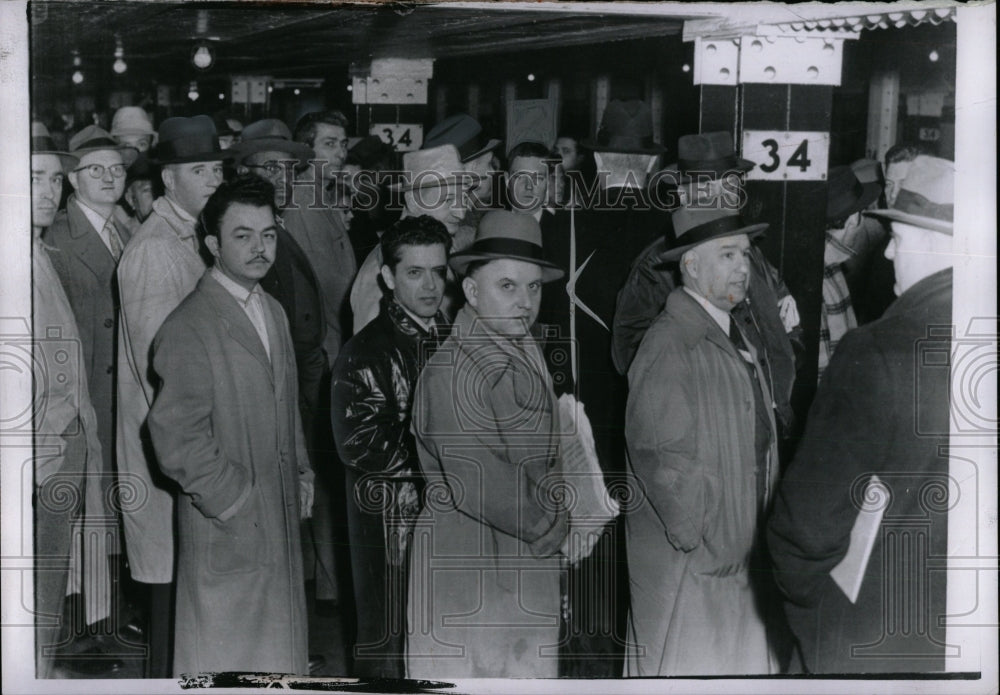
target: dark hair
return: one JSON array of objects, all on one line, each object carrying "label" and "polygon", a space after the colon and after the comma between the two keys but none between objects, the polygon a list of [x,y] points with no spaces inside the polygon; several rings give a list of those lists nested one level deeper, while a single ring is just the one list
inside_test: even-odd
[{"label": "dark hair", "polygon": [[312,112],[308,113],[300,118],[295,126],[293,138],[295,141],[307,144],[313,148],[318,124],[325,124],[345,128],[345,134],[349,124],[347,117],[338,110]]},{"label": "dark hair", "polygon": [[902,142],[893,146],[886,151],[884,158],[886,170],[891,163],[907,162],[911,161],[920,155],[927,155],[931,154],[931,149],[922,143],[912,142]]},{"label": "dark hair", "polygon": [[463,277],[472,277],[475,272],[496,259],[481,259],[479,260],[471,261],[466,267]]},{"label": "dark hair", "polygon": [[508,167],[512,164],[514,159],[518,157],[537,158],[548,161],[555,161],[559,155],[554,155],[550,149],[541,143],[530,141],[518,143],[507,155],[507,159]]},{"label": "dark hair", "polygon": [[275,194],[273,184],[255,174],[238,175],[230,181],[223,181],[208,200],[198,219],[197,231],[199,239],[204,243],[204,238],[209,235],[218,236],[221,221],[229,207],[234,204],[243,204],[255,207],[268,207],[276,218],[277,212],[274,200]]},{"label": "dark hair", "polygon": [[380,241],[383,263],[388,266],[394,271],[401,258],[401,247],[406,246],[425,246],[437,244],[443,244],[446,254],[450,251],[452,239],[443,223],[427,215],[415,217],[406,217],[399,220],[390,227],[382,236]]}]

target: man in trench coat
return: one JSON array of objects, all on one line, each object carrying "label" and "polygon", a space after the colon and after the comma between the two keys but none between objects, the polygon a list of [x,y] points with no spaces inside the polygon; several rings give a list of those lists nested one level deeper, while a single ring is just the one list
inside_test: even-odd
[{"label": "man in trench coat", "polygon": [[678,240],[664,260],[679,260],[683,286],[668,295],[666,307],[646,333],[629,370],[629,396],[625,430],[636,498],[626,518],[631,604],[625,676],[728,675],[767,674],[773,669],[763,616],[759,608],[751,568],[758,545],[758,526],[777,475],[777,436],[769,384],[752,342],[745,340],[730,310],[745,298],[749,276],[750,236],[765,230],[766,224],[746,226],[736,210],[680,207],[672,216]]},{"label": "man in trench coat", "polygon": [[213,671],[267,671],[307,674],[307,617],[299,530],[300,514],[311,507],[312,481],[298,407],[295,364],[288,324],[280,305],[257,285],[273,262],[277,227],[272,185],[256,177],[242,177],[219,186],[202,213],[204,243],[216,260],[192,292],[165,321],[153,344],[153,370],[163,380],[147,420],[161,470],[180,485],[177,511],[178,553],[174,674]]}]

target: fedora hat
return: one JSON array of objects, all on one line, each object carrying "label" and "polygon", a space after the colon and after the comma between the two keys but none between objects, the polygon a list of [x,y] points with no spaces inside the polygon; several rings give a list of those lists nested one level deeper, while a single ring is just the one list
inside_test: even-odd
[{"label": "fedora hat", "polygon": [[650,154],[657,155],[665,153],[667,149],[653,141],[653,126],[651,110],[644,101],[635,99],[630,101],[613,100],[606,107],[602,118],[602,122],[596,138],[592,140],[585,140],[579,144],[596,152],[612,152],[630,154]]},{"label": "fedora hat", "polygon": [[870,159],[858,159],[850,165],[856,176],[862,184],[873,183],[877,183],[884,188],[885,179],[881,163],[876,160]]},{"label": "fedora hat", "polygon": [[866,215],[898,221],[949,235],[953,235],[954,205],[954,163],[948,160],[920,154],[910,164],[905,176],[899,183],[899,192],[892,208],[869,211]]},{"label": "fedora hat", "polygon": [[755,167],[755,163],[737,156],[735,152],[732,135],[726,131],[717,131],[699,134],[692,134],[681,136],[678,141],[678,161],[665,169],[665,174],[670,175],[679,183],[689,183],[694,173],[709,174],[713,179],[717,179],[730,172],[747,172]]},{"label": "fedora hat", "polygon": [[405,191],[451,185],[460,185],[468,189],[473,185],[468,175],[464,175],[464,167],[459,158],[458,150],[452,145],[442,145],[431,149],[424,149],[405,153],[403,157],[403,168],[405,176],[402,182],[390,185],[390,189]]},{"label": "fedora hat", "polygon": [[116,111],[112,119],[111,132],[112,137],[123,136],[138,136],[147,135],[152,136],[154,145],[157,134],[147,113],[143,108],[136,106],[123,106]]},{"label": "fedora hat", "polygon": [[224,113],[218,113],[213,116],[213,121],[215,125],[217,136],[234,136],[241,135],[244,128],[240,121]]},{"label": "fedora hat", "polygon": [[478,225],[474,241],[468,248],[451,256],[449,263],[452,269],[460,276],[464,276],[469,265],[476,261],[485,261],[503,259],[513,259],[538,265],[542,270],[542,282],[548,282],[560,279],[565,275],[564,270],[547,259],[543,251],[541,229],[539,224],[532,215],[503,210],[492,210],[484,215]]},{"label": "fedora hat", "polygon": [[294,141],[287,125],[281,119],[267,118],[251,123],[241,130],[241,141],[228,150],[238,163],[244,163],[248,157],[258,152],[271,151],[286,153],[298,160],[299,166],[304,166],[308,160],[314,157],[314,150],[304,143]]},{"label": "fedora hat", "polygon": [[222,150],[219,146],[215,126],[212,118],[206,115],[199,115],[190,118],[182,117],[167,118],[160,126],[159,135],[160,141],[155,149],[153,161],[161,165],[225,160],[232,159],[232,155]]},{"label": "fedora hat", "polygon": [[479,122],[469,115],[462,113],[447,118],[437,124],[428,132],[421,149],[431,149],[444,145],[453,145],[456,149],[462,163],[469,162],[494,149],[503,143],[498,139],[485,140],[482,135],[482,127]]},{"label": "fedora hat", "polygon": [[139,180],[148,180],[152,181],[157,178],[156,174],[156,170],[149,158],[148,153],[142,152],[136,159],[127,169],[126,176],[126,187]]},{"label": "fedora hat", "polygon": [[746,234],[752,239],[763,233],[768,227],[768,223],[747,224],[735,209],[716,206],[702,208],[683,206],[672,212],[672,222],[676,237],[675,245],[660,256],[661,265],[678,261],[686,251],[712,239]]},{"label": "fedora hat", "polygon": [[75,156],[58,149],[48,129],[43,123],[36,121],[31,123],[31,154],[50,154],[56,156],[60,160],[64,174],[69,172],[78,165],[79,159]]},{"label": "fedora hat", "polygon": [[876,180],[870,180],[865,184],[859,179],[852,166],[839,166],[831,169],[827,179],[827,193],[826,218],[828,222],[835,222],[843,219],[854,213],[863,210],[876,200],[882,192],[882,185]]},{"label": "fedora hat", "polygon": [[80,160],[87,154],[98,151],[107,150],[120,152],[125,166],[130,166],[138,156],[138,150],[132,147],[118,144],[107,131],[95,125],[89,125],[71,137],[69,141],[69,152]]}]

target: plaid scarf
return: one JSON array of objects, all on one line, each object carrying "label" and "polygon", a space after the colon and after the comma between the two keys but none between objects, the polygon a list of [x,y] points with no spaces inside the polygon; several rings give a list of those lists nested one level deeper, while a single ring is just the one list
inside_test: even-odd
[{"label": "plaid scarf", "polygon": [[854,312],[848,287],[842,268],[842,263],[854,254],[835,237],[839,230],[831,230],[827,235],[824,259],[824,269],[822,287],[822,298],[819,351],[818,360],[818,376],[821,377],[829,363],[840,340],[847,331],[858,326]]}]

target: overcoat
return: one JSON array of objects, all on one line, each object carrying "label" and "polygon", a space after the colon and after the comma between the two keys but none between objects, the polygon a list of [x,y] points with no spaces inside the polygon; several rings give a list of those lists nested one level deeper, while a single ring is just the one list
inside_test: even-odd
[{"label": "overcoat", "polygon": [[424,366],[413,398],[413,428],[420,465],[427,484],[424,508],[416,522],[411,558],[408,604],[407,677],[553,677],[557,675],[560,601],[561,546],[567,534],[567,514],[559,498],[558,409],[540,349],[531,337],[516,341],[497,337],[478,321],[468,305],[459,311],[450,336]]},{"label": "overcoat", "polygon": [[[805,668],[811,673],[857,673],[942,671],[946,665],[946,572],[933,570],[935,559],[947,557],[948,510],[954,503],[948,461],[951,335],[952,269],[946,269],[919,281],[898,298],[879,320],[848,332],[839,344],[819,386],[798,451],[779,487],[768,529],[768,542],[780,585],[790,601],[785,605],[790,624],[800,644]],[[828,574],[845,556],[871,474],[877,474],[888,492],[869,496],[885,509],[856,602],[852,604]]]},{"label": "overcoat", "polygon": [[147,583],[168,583],[173,581],[175,556],[174,531],[174,485],[159,471],[146,426],[146,418],[155,394],[155,381],[150,370],[151,348],[154,337],[165,319],[194,288],[205,269],[205,264],[195,247],[195,232],[193,223],[182,218],[166,198],[154,200],[153,211],[126,248],[118,266],[118,279],[121,295],[121,327],[118,340],[118,441],[117,460],[120,476],[141,493],[123,503],[123,521],[130,572],[136,581]]},{"label": "overcoat", "polygon": [[263,294],[270,346],[270,359],[243,308],[207,271],[196,288],[165,321],[154,342],[153,368],[163,381],[147,420],[161,470],[180,485],[177,507],[178,564],[176,586],[175,674],[209,671],[269,671],[302,674],[308,672],[307,622],[299,528],[300,475],[311,481],[298,407],[294,356],[287,321],[277,300]]},{"label": "overcoat", "polygon": [[[686,291],[670,292],[664,310],[645,335],[629,371],[629,394],[626,431],[635,497],[626,518],[631,604],[625,671],[626,676],[733,675],[770,673],[771,664],[764,623],[756,605],[747,565],[755,545],[760,511],[759,484],[770,490],[778,473],[774,414],[768,409],[772,435],[767,464],[758,470],[754,444],[756,404],[749,370],[730,339],[713,319]],[[771,401],[765,380],[758,378],[766,404]]]}]

